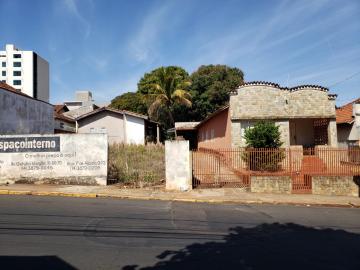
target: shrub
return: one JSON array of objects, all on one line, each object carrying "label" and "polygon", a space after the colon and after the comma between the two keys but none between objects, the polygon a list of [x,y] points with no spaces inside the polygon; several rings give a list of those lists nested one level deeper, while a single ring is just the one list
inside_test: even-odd
[{"label": "shrub", "polygon": [[157,185],[163,183],[165,178],[165,150],[163,145],[147,144],[149,145],[136,145],[114,144],[109,147],[109,182],[116,183],[120,183],[124,185],[135,187],[140,187]]},{"label": "shrub", "polygon": [[245,130],[244,139],[245,137],[247,147],[258,148],[277,148],[281,147],[282,143],[280,138],[281,134],[278,127],[272,122],[260,121],[255,124],[253,128],[249,128]]},{"label": "shrub", "polygon": [[281,134],[279,130],[279,127],[274,124],[276,123],[270,122],[260,121],[255,124],[253,128],[246,128],[244,137],[246,141],[246,150],[242,157],[245,162],[247,163],[250,170],[259,171],[276,171],[280,169],[280,163],[285,157],[284,150],[280,149],[282,143],[280,138]]}]

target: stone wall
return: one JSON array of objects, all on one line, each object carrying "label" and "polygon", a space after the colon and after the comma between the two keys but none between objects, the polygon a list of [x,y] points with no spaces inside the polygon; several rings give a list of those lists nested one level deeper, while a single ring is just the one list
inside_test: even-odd
[{"label": "stone wall", "polygon": [[359,183],[356,183],[354,176],[312,176],[312,194],[323,195],[333,195],[354,196],[359,197]]},{"label": "stone wall", "polygon": [[328,145],[329,145],[333,147],[337,147],[338,145],[337,132],[337,128],[336,119],[331,119],[328,126]]},{"label": "stone wall", "polygon": [[230,97],[231,119],[280,119],[303,118],[335,118],[335,101],[329,97],[327,92],[314,88],[310,87],[295,91],[284,90],[270,85],[246,85],[238,87],[237,94]]},{"label": "stone wall", "polygon": [[291,194],[292,188],[292,184],[291,177],[289,176],[251,176],[250,192],[261,193],[272,193]]},{"label": "stone wall", "polygon": [[166,190],[173,190],[186,191],[192,189],[192,162],[191,153],[189,149],[189,141],[165,141],[165,155],[166,177]]}]

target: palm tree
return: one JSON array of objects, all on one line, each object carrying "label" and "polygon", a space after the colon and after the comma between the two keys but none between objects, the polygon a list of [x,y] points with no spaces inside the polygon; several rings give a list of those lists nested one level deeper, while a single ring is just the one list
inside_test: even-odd
[{"label": "palm tree", "polygon": [[190,81],[183,81],[172,69],[162,67],[159,71],[158,76],[158,82],[151,85],[154,90],[154,94],[150,94],[154,99],[148,110],[149,116],[153,119],[156,113],[158,118],[160,109],[165,109],[165,110],[169,117],[171,122],[171,126],[174,127],[174,118],[171,109],[174,104],[179,104],[184,105],[187,107],[192,107],[191,97],[190,93],[186,89],[191,84]]}]

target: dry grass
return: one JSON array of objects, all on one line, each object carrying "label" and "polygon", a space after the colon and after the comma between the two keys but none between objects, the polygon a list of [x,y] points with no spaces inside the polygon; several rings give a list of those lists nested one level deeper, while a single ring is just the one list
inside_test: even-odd
[{"label": "dry grass", "polygon": [[133,145],[115,144],[110,146],[109,147],[109,170],[108,177],[110,183],[118,183],[122,186],[139,187],[156,186],[164,184],[165,174],[165,149],[163,145],[147,144],[149,145]]}]

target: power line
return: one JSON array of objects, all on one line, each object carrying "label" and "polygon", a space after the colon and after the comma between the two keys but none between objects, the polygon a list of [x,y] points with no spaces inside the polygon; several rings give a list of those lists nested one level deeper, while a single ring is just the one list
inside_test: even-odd
[{"label": "power line", "polygon": [[343,82],[347,81],[360,74],[360,71],[359,71],[355,73],[346,78],[335,83],[329,86],[328,87],[328,88],[333,87]]}]

